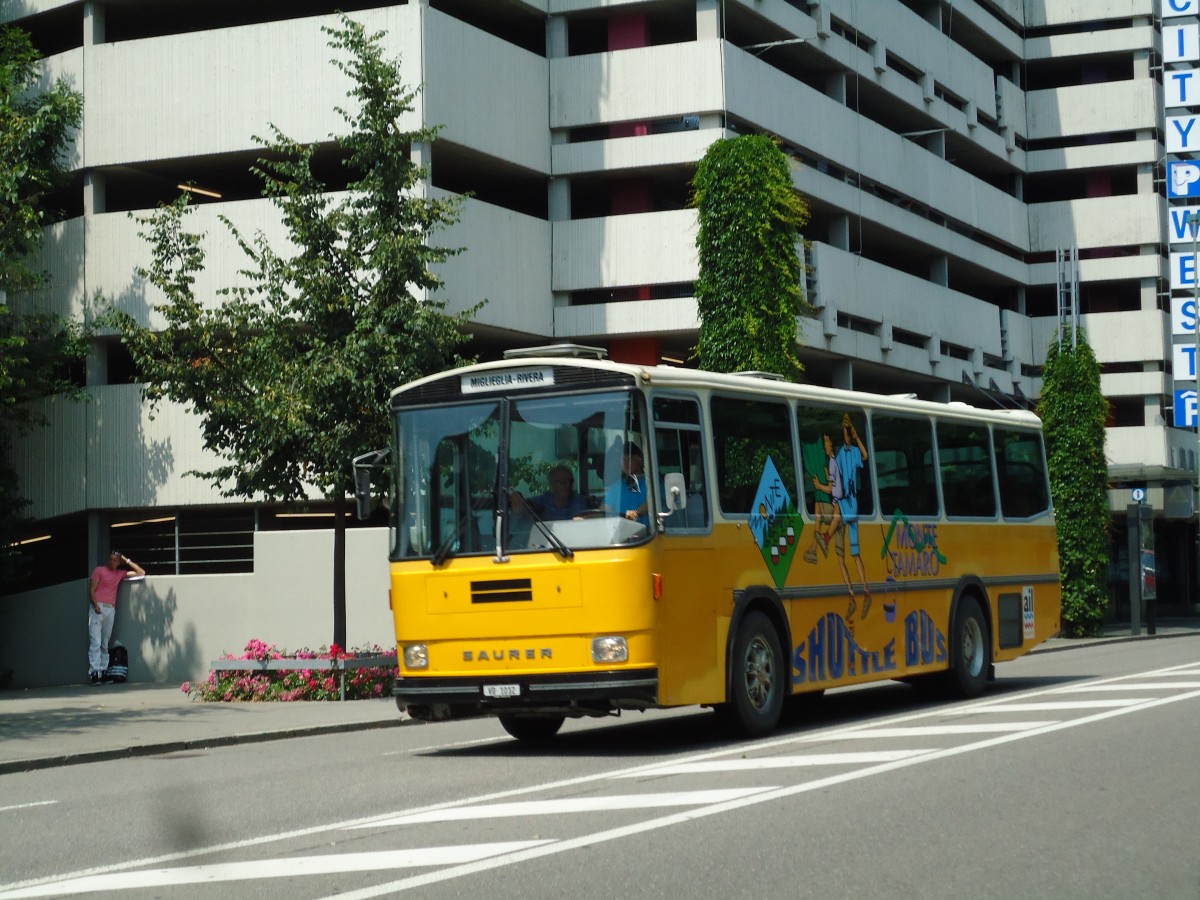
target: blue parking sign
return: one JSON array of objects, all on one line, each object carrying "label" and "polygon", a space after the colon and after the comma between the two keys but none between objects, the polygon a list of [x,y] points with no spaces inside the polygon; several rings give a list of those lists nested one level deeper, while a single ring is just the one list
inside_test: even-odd
[{"label": "blue parking sign", "polygon": [[1178,390],[1174,391],[1174,426],[1182,428],[1191,428],[1196,426],[1197,404],[1197,395],[1196,388]]}]

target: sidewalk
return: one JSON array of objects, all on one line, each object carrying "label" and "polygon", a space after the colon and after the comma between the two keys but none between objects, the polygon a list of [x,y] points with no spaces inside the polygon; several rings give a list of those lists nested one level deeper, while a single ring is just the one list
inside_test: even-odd
[{"label": "sidewalk", "polygon": [[[400,726],[412,720],[403,719],[392,699],[329,702],[207,703],[192,701],[174,684],[126,684],[120,685],[54,687],[0,692],[0,774],[119,758],[282,739],[291,737]],[[1161,620],[1154,635],[1131,636],[1128,624],[1109,627],[1103,637],[1088,639],[1052,638],[1033,652],[1051,652],[1095,644],[1200,634],[1200,620]]]},{"label": "sidewalk", "polygon": [[393,699],[343,701],[208,703],[190,700],[176,684],[117,684],[92,687],[87,685],[0,691],[0,774],[110,759],[312,735],[399,726],[403,719]]}]

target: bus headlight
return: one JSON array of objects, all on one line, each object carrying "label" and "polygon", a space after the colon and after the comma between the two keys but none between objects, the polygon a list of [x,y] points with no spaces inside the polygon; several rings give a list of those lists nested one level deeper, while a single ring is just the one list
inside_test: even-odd
[{"label": "bus headlight", "polygon": [[427,668],[429,663],[428,656],[427,645],[423,644],[413,644],[404,647],[404,663],[406,668],[411,669],[423,669]]},{"label": "bus headlight", "polygon": [[594,662],[601,663],[607,663],[626,662],[629,657],[627,639],[621,636],[608,636],[592,639],[592,657]]}]

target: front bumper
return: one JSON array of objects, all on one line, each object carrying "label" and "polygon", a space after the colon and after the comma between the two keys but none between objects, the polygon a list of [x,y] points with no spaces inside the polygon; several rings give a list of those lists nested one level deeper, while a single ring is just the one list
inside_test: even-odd
[{"label": "front bumper", "polygon": [[572,716],[605,715],[618,709],[644,709],[657,706],[659,682],[657,668],[601,672],[474,677],[397,677],[393,691],[397,703],[417,719],[441,719],[479,715],[542,712]]}]

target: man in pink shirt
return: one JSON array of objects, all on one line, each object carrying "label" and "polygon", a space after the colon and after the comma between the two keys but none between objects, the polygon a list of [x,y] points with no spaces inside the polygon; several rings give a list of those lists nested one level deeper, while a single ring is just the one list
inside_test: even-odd
[{"label": "man in pink shirt", "polygon": [[90,607],[88,617],[89,645],[89,680],[92,685],[99,685],[109,663],[109,646],[114,622],[118,588],[121,582],[132,575],[145,577],[145,571],[118,551],[112,550],[106,566],[97,566],[92,573],[89,583]]}]

